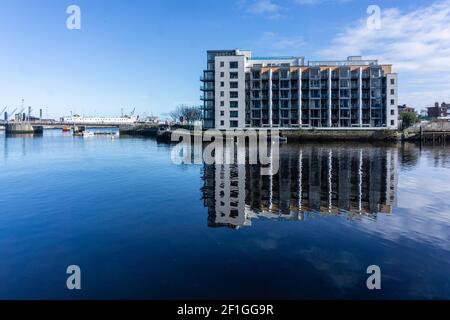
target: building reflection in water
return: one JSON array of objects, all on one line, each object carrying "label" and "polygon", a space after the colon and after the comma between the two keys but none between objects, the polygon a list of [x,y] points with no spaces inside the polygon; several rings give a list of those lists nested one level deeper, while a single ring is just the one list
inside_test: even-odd
[{"label": "building reflection in water", "polygon": [[376,217],[378,213],[390,214],[396,203],[398,148],[363,146],[359,147],[291,145],[283,145],[280,149],[280,165],[278,173],[272,176],[262,175],[259,165],[204,165],[203,175],[204,185],[202,190],[205,205],[208,209],[208,226],[213,227],[227,226],[232,228],[251,225],[252,220],[259,217],[295,220],[302,220],[310,214],[345,215],[350,219],[363,216]]}]

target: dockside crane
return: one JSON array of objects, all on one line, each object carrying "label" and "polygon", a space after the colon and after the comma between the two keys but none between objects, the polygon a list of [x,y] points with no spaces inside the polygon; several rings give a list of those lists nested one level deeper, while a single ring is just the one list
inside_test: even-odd
[{"label": "dockside crane", "polygon": [[17,110],[19,108],[15,108],[11,113],[11,114],[8,115],[8,117],[7,121],[9,121],[9,119],[11,116],[12,114],[14,117],[14,114]]},{"label": "dockside crane", "polygon": [[0,117],[3,118],[3,115],[7,108],[7,105],[0,113]]}]

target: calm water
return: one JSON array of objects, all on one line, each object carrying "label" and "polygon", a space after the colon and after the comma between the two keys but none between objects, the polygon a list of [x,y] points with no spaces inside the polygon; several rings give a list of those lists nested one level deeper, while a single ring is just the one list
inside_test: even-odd
[{"label": "calm water", "polygon": [[[170,160],[170,147],[150,139],[74,138],[57,131],[48,131],[41,137],[0,138],[0,298],[40,299],[97,298],[354,298],[450,298],[450,147],[382,146],[350,144],[284,145],[280,151],[280,172],[272,177],[262,176],[257,166],[174,165]],[[82,272],[82,291],[74,292],[66,290],[66,267],[73,264],[80,265]],[[366,267],[379,264],[382,272],[382,290],[374,292],[366,289]]]}]

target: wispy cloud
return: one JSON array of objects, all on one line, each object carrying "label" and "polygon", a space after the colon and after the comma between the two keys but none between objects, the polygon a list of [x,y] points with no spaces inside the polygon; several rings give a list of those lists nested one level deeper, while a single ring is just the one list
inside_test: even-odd
[{"label": "wispy cloud", "polygon": [[255,15],[260,15],[266,17],[270,19],[278,19],[282,17],[283,7],[277,4],[271,0],[240,0],[239,5],[240,7],[244,7],[246,12]]},{"label": "wispy cloud", "polygon": [[[367,27],[366,18],[361,20],[346,28],[336,36],[329,47],[319,52],[323,57],[336,59],[336,53],[344,57],[350,55],[362,55],[366,57],[379,59],[384,63],[392,63],[396,71],[400,73],[400,102],[405,102],[417,107],[429,105],[435,100],[450,100],[450,83],[435,80],[448,77],[448,70],[450,70],[450,0],[436,2],[427,7],[423,7],[407,12],[403,12],[394,8],[381,10],[381,30],[374,30]],[[424,80],[421,85],[414,82],[418,79]],[[427,85],[432,83],[436,84],[431,86]]]},{"label": "wispy cloud", "polygon": [[300,36],[280,36],[274,32],[266,32],[262,34],[259,44],[262,47],[270,48],[272,50],[280,50],[287,51],[298,50],[305,45],[304,37]]},{"label": "wispy cloud", "polygon": [[353,0],[294,0],[295,3],[301,5],[317,5],[325,3],[346,3],[351,1]]}]

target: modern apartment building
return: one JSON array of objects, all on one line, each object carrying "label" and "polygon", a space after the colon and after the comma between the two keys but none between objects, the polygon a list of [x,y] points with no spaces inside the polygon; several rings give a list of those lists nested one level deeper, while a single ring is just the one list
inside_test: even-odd
[{"label": "modern apartment building", "polygon": [[398,129],[397,75],[392,72],[392,65],[379,64],[377,60],[364,60],[357,55],[342,61],[310,61],[306,64],[303,57],[252,57],[252,52],[237,50],[207,51],[207,68],[201,77],[203,94],[200,99],[204,101],[204,128],[228,129],[241,128],[305,128],[381,128]]}]

